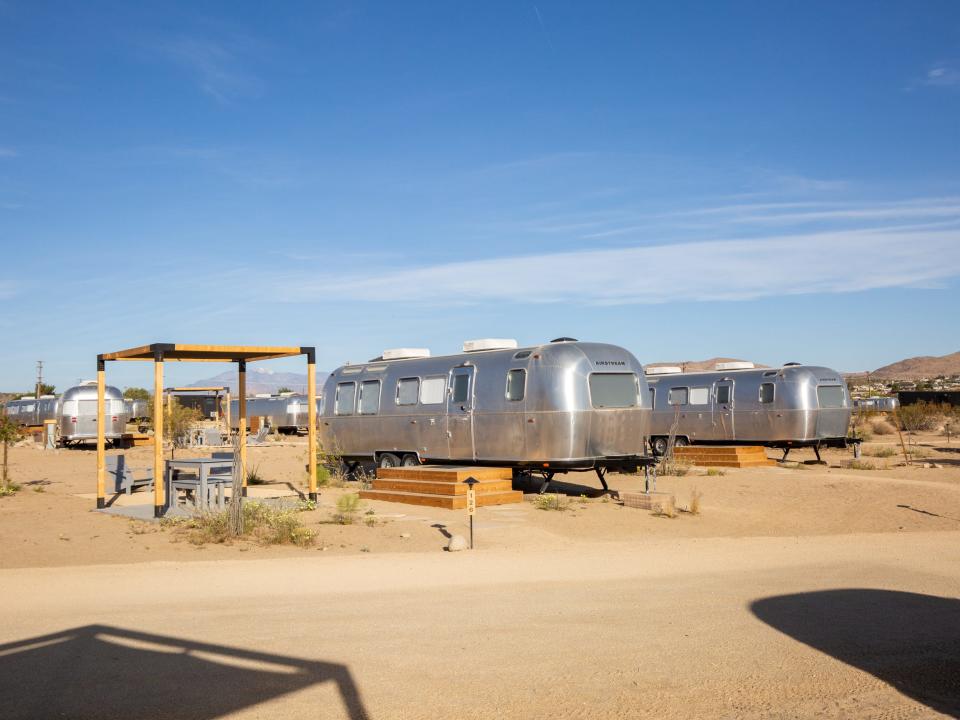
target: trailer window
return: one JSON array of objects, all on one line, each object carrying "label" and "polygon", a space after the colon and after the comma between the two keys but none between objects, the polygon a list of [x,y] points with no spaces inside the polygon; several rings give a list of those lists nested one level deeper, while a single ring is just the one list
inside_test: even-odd
[{"label": "trailer window", "polygon": [[402,378],[397,381],[396,402],[397,405],[416,405],[419,394],[420,382],[419,378]]},{"label": "trailer window", "polygon": [[632,373],[594,373],[589,376],[589,383],[592,405],[596,408],[607,408],[632,407],[638,405],[638,385],[636,375]]},{"label": "trailer window", "polygon": [[729,385],[718,385],[716,391],[716,400],[717,404],[725,405],[730,403],[730,391],[731,389]]},{"label": "trailer window", "polygon": [[462,404],[468,402],[469,392],[469,384],[470,376],[466,373],[461,373],[453,375],[453,395],[452,402]]},{"label": "trailer window", "polygon": [[709,389],[705,387],[703,388],[691,388],[689,394],[689,403],[692,405],[707,405],[709,402]]},{"label": "trailer window", "polygon": [[381,384],[379,380],[373,381],[365,381],[361,383],[359,409],[361,415],[372,415],[379,413],[380,399],[380,392]]},{"label": "trailer window", "polygon": [[843,387],[839,385],[831,385],[829,386],[818,386],[817,391],[818,399],[820,408],[840,408],[845,406],[844,401],[844,396]]},{"label": "trailer window", "polygon": [[676,406],[679,405],[686,405],[688,397],[688,387],[677,387],[669,389],[668,398],[668,404]]},{"label": "trailer window", "polygon": [[427,378],[423,380],[420,390],[420,403],[424,405],[433,404],[441,404],[444,399],[444,395],[446,384],[446,378],[442,377],[436,377],[434,378]]},{"label": "trailer window", "polygon": [[773,403],[775,392],[775,387],[773,383],[762,383],[760,387],[759,396],[760,403],[765,404]]},{"label": "trailer window", "polygon": [[506,387],[506,399],[513,401],[521,401],[524,399],[525,389],[526,371],[523,369],[512,369],[507,372]]},{"label": "trailer window", "polygon": [[335,415],[350,415],[354,414],[355,406],[355,394],[356,384],[353,382],[339,383],[336,390],[335,409]]}]

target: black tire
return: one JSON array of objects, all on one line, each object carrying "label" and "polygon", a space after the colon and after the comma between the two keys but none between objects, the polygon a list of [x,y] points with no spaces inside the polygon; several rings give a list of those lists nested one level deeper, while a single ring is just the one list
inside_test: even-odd
[{"label": "black tire", "polygon": [[382,453],[378,460],[378,466],[382,468],[390,468],[399,467],[401,463],[400,457],[392,453]]},{"label": "black tire", "polygon": [[655,455],[659,456],[663,456],[666,452],[668,444],[667,438],[663,437],[654,437],[651,441],[652,450]]},{"label": "black tire", "polygon": [[420,461],[417,455],[413,454],[404,454],[402,458],[401,465],[403,467],[416,467],[420,465]]},{"label": "black tire", "polygon": [[689,445],[687,438],[678,436],[675,440],[675,447],[684,447]]}]

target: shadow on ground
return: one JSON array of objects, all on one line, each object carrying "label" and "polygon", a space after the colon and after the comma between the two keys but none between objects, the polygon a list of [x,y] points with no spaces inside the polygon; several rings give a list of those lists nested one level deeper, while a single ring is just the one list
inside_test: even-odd
[{"label": "shadow on ground", "polygon": [[960,600],[912,593],[870,589],[844,589],[771,597],[753,602],[750,608],[759,619],[796,640],[873,675],[908,696],[939,712],[960,718]]},{"label": "shadow on ground", "polygon": [[[352,720],[364,720],[368,717],[357,687],[346,665],[318,662],[131,631],[107,626],[91,625],[58,633],[0,645],[0,694],[3,719],[12,720],[61,717],[76,718],[109,718],[204,719],[222,716],[319,683],[334,682],[343,703],[345,714]],[[318,716],[328,715],[318,708]]]}]

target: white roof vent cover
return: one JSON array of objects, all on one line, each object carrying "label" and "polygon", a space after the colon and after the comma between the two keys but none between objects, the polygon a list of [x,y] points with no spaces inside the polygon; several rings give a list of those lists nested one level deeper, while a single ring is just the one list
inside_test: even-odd
[{"label": "white roof vent cover", "polygon": [[732,361],[728,362],[720,362],[715,365],[715,370],[719,371],[738,370],[751,369],[755,368],[754,363],[747,361]]},{"label": "white roof vent cover", "polygon": [[656,375],[677,374],[682,373],[682,368],[677,366],[660,366],[658,367],[646,367],[644,371],[646,375]]},{"label": "white roof vent cover", "polygon": [[515,339],[497,338],[485,338],[483,339],[468,340],[463,343],[463,352],[468,353],[482,351],[508,349],[515,349],[519,346]]},{"label": "white roof vent cover", "polygon": [[393,348],[384,350],[381,356],[383,360],[392,360],[418,358],[428,358],[431,354],[429,348]]}]

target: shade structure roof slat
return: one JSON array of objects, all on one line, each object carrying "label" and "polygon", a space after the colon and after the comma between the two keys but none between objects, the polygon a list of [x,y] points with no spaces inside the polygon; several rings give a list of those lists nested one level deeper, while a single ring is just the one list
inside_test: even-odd
[{"label": "shade structure roof slat", "polygon": [[310,353],[313,348],[294,346],[196,345],[188,344],[155,343],[151,344],[103,354],[99,357],[105,361],[142,360],[153,360],[159,352],[166,361],[207,362],[256,361],[289,357]]}]

